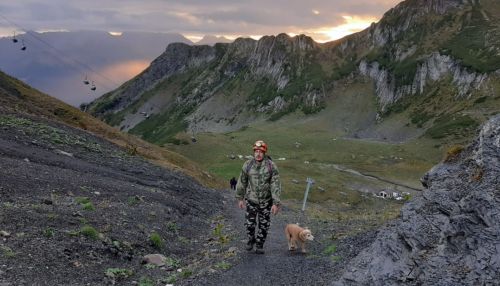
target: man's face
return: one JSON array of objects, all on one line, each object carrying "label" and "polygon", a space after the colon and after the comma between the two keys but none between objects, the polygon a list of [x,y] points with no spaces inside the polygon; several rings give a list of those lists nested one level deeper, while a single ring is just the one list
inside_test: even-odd
[{"label": "man's face", "polygon": [[254,157],[256,161],[262,161],[264,157],[264,153],[265,154],[262,150],[255,150],[254,153]]}]

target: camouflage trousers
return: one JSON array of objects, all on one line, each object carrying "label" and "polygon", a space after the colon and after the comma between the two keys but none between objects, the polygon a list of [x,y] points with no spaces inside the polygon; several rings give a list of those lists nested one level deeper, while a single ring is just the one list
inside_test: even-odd
[{"label": "camouflage trousers", "polygon": [[[246,220],[245,224],[249,241],[254,241],[257,247],[262,247],[266,239],[267,235],[270,225],[270,218],[272,203],[271,199],[270,201],[258,204],[246,200]],[[258,221],[258,232],[256,237],[255,235],[255,231],[257,224]]]}]

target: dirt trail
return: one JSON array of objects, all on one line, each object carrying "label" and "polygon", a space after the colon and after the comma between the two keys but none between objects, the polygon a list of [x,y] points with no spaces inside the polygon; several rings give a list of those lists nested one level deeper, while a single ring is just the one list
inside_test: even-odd
[{"label": "dirt trail", "polygon": [[[271,227],[264,247],[265,255],[258,255],[254,251],[248,252],[244,249],[246,238],[244,224],[244,211],[236,208],[236,200],[232,197],[232,193],[225,192],[226,202],[224,211],[232,228],[235,230],[236,236],[232,244],[239,249],[237,260],[230,269],[224,272],[198,278],[184,285],[328,285],[336,279],[347,263],[365,245],[374,238],[376,232],[371,232],[364,235],[336,241],[331,240],[332,234],[344,227],[330,222],[321,221],[314,221],[305,217],[301,214],[285,206],[279,214],[271,217]],[[298,223],[312,229],[315,240],[307,244],[308,254],[303,254],[299,251],[292,252],[288,251],[284,230],[286,223]],[[325,248],[333,245],[337,246],[335,253],[324,253]]]}]

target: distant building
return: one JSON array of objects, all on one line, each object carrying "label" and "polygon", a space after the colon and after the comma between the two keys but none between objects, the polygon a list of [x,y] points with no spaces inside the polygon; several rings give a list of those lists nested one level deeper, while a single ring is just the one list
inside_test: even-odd
[{"label": "distant building", "polygon": [[386,198],[388,197],[388,193],[385,191],[380,191],[378,194],[379,197]]}]

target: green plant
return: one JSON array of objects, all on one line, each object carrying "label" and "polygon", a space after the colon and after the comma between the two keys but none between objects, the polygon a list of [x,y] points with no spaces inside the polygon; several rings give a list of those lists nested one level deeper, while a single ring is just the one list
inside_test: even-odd
[{"label": "green plant", "polygon": [[405,193],[403,196],[403,198],[405,201],[409,201],[411,199],[411,195],[409,193]]},{"label": "green plant", "polygon": [[84,210],[91,211],[95,210],[95,209],[92,203],[88,197],[79,197],[75,198],[75,201],[81,205]]},{"label": "green plant", "polygon": [[6,246],[0,246],[0,249],[4,257],[8,258],[12,258],[16,256],[16,254],[10,247]]},{"label": "green plant", "polygon": [[11,208],[15,205],[13,203],[9,202],[4,202],[3,205],[5,208]]},{"label": "green plant", "polygon": [[326,248],[323,250],[323,254],[328,255],[330,255],[336,252],[337,250],[337,246],[333,244],[331,245],[330,245]]},{"label": "green plant", "polygon": [[154,269],[158,267],[157,265],[148,263],[148,264],[145,265],[146,269]]},{"label": "green plant", "polygon": [[174,222],[169,222],[170,223],[167,223],[166,227],[168,228],[166,229],[174,233],[178,233],[179,229],[178,225]]},{"label": "green plant", "polygon": [[107,270],[106,268],[105,274],[107,277],[114,278],[125,278],[129,277],[133,275],[133,271],[128,269],[118,268],[108,268]]},{"label": "green plant", "polygon": [[128,205],[132,206],[135,205],[139,204],[140,200],[137,196],[129,196],[127,202],[128,200]]},{"label": "green plant", "polygon": [[162,280],[162,282],[169,284],[173,284],[177,282],[177,273],[176,275],[175,273],[171,275]]},{"label": "green plant", "polygon": [[139,286],[154,286],[154,281],[151,279],[147,277],[141,277],[141,278],[139,282]]},{"label": "green plant", "polygon": [[50,238],[54,237],[54,235],[55,231],[51,228],[47,228],[43,231],[43,235],[48,238]]},{"label": "green plant", "polygon": [[341,257],[339,256],[332,256],[331,259],[332,261],[337,262],[341,260]]},{"label": "green plant", "polygon": [[156,232],[152,232],[150,236],[150,241],[153,246],[158,249],[162,249],[164,246],[164,242],[160,235]]},{"label": "green plant", "polygon": [[54,213],[51,213],[47,214],[47,219],[52,220],[53,220],[58,217],[58,215]]},{"label": "green plant", "polygon": [[87,202],[89,203],[82,204],[83,209],[87,211],[94,211],[95,209],[92,203],[93,202]]},{"label": "green plant", "polygon": [[230,268],[231,268],[232,265],[230,263],[224,261],[217,263],[215,266],[216,268],[226,270]]},{"label": "green plant", "polygon": [[91,226],[87,225],[86,225],[82,227],[80,231],[81,234],[92,239],[97,239],[98,237],[98,233],[96,229]]},{"label": "green plant", "polygon": [[178,268],[180,267],[180,263],[177,259],[170,257],[166,257],[165,264],[170,267],[174,268]]},{"label": "green plant", "polygon": [[90,199],[87,197],[77,197],[76,196],[75,201],[78,203],[82,205],[90,202]]},{"label": "green plant", "polygon": [[187,278],[191,276],[193,273],[193,271],[189,269],[184,269],[181,273],[181,277],[183,278]]},{"label": "green plant", "polygon": [[449,162],[456,158],[463,150],[465,148],[461,145],[454,145],[447,150],[444,160],[445,162]]},{"label": "green plant", "polygon": [[186,245],[190,243],[190,240],[188,238],[181,236],[179,236],[178,239],[181,243]]},{"label": "green plant", "polygon": [[224,226],[223,224],[219,223],[218,222],[213,231],[213,235],[218,239],[220,243],[224,244],[230,241],[228,235],[224,235],[222,231]]}]

